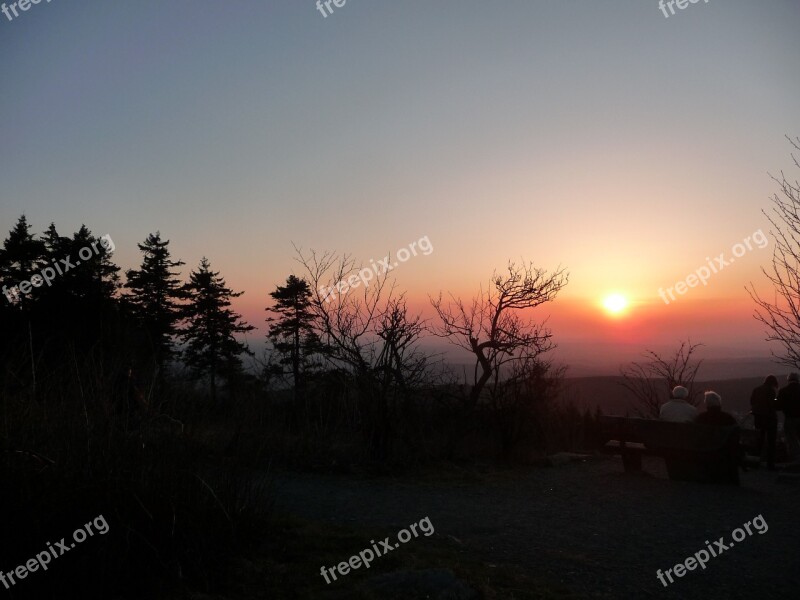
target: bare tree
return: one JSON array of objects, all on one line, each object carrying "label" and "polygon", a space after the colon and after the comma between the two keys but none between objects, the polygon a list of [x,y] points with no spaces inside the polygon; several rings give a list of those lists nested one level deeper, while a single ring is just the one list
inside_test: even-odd
[{"label": "bare tree", "polygon": [[474,381],[467,399],[469,408],[476,407],[486,385],[493,377],[498,383],[505,367],[517,362],[529,361],[554,348],[550,330],[545,327],[546,323],[523,319],[520,312],[553,300],[561,289],[568,283],[568,275],[561,267],[549,274],[543,269],[535,268],[532,263],[523,263],[520,267],[510,261],[506,273],[493,273],[489,289],[481,292],[469,305],[451,295],[451,302],[445,305],[441,295],[431,302],[442,324],[434,333],[455,345],[465,349],[475,356]]},{"label": "bare tree", "polygon": [[[376,274],[370,267],[370,281],[359,280],[358,273],[364,270],[348,255],[339,255],[329,252],[318,253],[312,250],[307,256],[296,247],[298,262],[304,267],[311,292],[311,310],[315,317],[314,322],[323,343],[327,348],[326,358],[338,368],[345,368],[357,374],[367,373],[377,365],[384,352],[379,331],[382,325],[388,325],[392,318],[392,310],[404,305],[395,292],[394,285],[389,283],[387,272]],[[408,314],[404,311],[394,316],[396,320],[401,313],[404,318]]]},{"label": "bare tree", "polygon": [[700,390],[695,389],[694,382],[702,360],[693,360],[692,356],[702,344],[693,344],[688,340],[681,342],[679,348],[669,356],[663,355],[651,350],[646,350],[643,356],[648,360],[641,362],[634,362],[620,369],[622,380],[620,384],[632,393],[638,401],[636,412],[639,416],[647,418],[658,418],[661,404],[670,397],[672,388],[680,384],[689,390],[688,402],[696,406],[700,403]]},{"label": "bare tree", "polygon": [[551,360],[529,355],[525,360],[516,361],[511,364],[507,374],[501,383],[492,385],[489,405],[491,409],[490,413],[499,437],[502,456],[507,459],[512,457],[512,452],[525,440],[536,440],[541,447],[545,447],[548,434],[547,430],[559,392],[562,386],[566,367],[554,365]]},{"label": "bare tree", "polygon": [[402,296],[388,300],[387,309],[382,315],[376,333],[383,342],[381,351],[376,360],[375,369],[383,373],[385,386],[394,383],[403,391],[423,383],[427,380],[430,357],[417,349],[417,342],[426,330],[425,324],[419,316],[409,316],[405,298]]},{"label": "bare tree", "polygon": [[[772,177],[779,187],[779,193],[774,194],[772,200],[773,204],[771,213],[762,210],[772,226],[770,234],[775,240],[771,267],[769,271],[762,267],[762,271],[774,288],[772,300],[762,298],[756,291],[752,282],[747,290],[757,306],[754,317],[767,327],[767,341],[778,341],[784,349],[781,354],[772,353],[780,363],[796,368],[800,367],[800,184],[796,179],[792,183],[781,170],[780,177]],[[792,139],[786,136],[794,149],[800,151],[800,138]],[[792,153],[793,163],[800,169],[798,158]]]},{"label": "bare tree", "polygon": [[420,317],[410,315],[403,295],[396,293],[394,284],[389,284],[387,270],[377,276],[373,267],[361,268],[347,255],[311,252],[307,256],[297,249],[298,260],[306,270],[306,279],[312,288],[310,307],[320,340],[326,349],[324,355],[335,369],[348,371],[352,376],[365,435],[377,456],[385,457],[398,429],[397,408],[400,401],[410,402],[413,390],[418,389],[428,380],[431,357],[419,350],[418,343],[427,327]]}]

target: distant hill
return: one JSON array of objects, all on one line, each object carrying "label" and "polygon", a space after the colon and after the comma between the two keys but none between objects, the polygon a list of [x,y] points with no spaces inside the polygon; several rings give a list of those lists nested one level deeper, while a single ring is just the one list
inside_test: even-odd
[{"label": "distant hill", "polygon": [[[641,361],[646,347],[669,357],[675,350],[677,345],[602,343],[590,343],[571,340],[564,341],[559,339],[557,348],[546,356],[557,364],[567,366],[569,378],[619,375],[620,367],[634,361]],[[749,377],[764,377],[771,372],[780,378],[788,373],[788,369],[776,363],[774,358],[769,355],[769,348],[752,347],[741,348],[718,345],[708,345],[699,347],[695,356],[703,361],[698,376],[703,379],[711,381]],[[427,340],[420,345],[420,350],[441,358],[454,372],[472,374],[474,366],[474,357],[465,351],[443,343],[435,344]]]},{"label": "distant hill", "polygon": [[[746,356],[728,357],[715,355],[715,357],[704,358],[698,375],[706,380],[712,381],[748,377],[758,377],[762,378],[771,373],[780,377],[788,373],[788,368],[777,364],[773,358],[765,356]],[[592,356],[584,356],[574,351],[574,356],[557,356],[557,363],[568,365],[568,375],[572,377],[585,377],[611,375],[618,375],[621,365],[626,365],[633,361],[642,361],[643,357],[638,353],[627,356],[617,356],[612,349],[601,348]],[[668,355],[670,351],[664,351]]]},{"label": "distant hill", "polygon": [[[581,410],[587,408],[593,411],[597,406],[606,414],[634,415],[637,404],[636,398],[622,386],[620,376],[603,376],[599,377],[588,377],[566,378],[560,400],[574,403]],[[702,390],[713,390],[722,395],[724,410],[742,415],[750,412],[749,400],[752,390],[763,381],[763,376],[732,379],[720,379],[698,382],[695,386]],[[665,390],[663,400],[667,401],[667,394]]]}]

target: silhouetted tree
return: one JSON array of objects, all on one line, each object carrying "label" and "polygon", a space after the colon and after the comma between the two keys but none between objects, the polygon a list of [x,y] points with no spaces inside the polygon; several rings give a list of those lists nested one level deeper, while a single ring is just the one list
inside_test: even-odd
[{"label": "silhouetted tree", "polygon": [[21,309],[33,298],[33,286],[22,286],[27,289],[19,289],[19,283],[28,281],[46,265],[44,242],[36,239],[30,232],[31,227],[27,222],[26,215],[22,215],[4,241],[0,256],[0,288],[3,293],[3,299],[4,304],[18,305]]},{"label": "silhouetted tree", "polygon": [[[751,282],[747,290],[757,306],[754,317],[767,327],[767,341],[778,341],[783,348],[782,354],[772,353],[778,361],[793,368],[800,369],[800,182],[788,180],[782,171],[780,178],[772,176],[780,191],[773,196],[772,214],[762,211],[768,219],[772,226],[770,233],[775,242],[771,269],[768,271],[762,267],[762,271],[774,288],[774,300],[762,299]],[[800,137],[793,139],[787,137],[793,148],[800,151]],[[799,159],[792,154],[793,163],[800,169]]]},{"label": "silhouetted tree", "polygon": [[497,382],[504,373],[504,368],[515,363],[530,361],[555,347],[551,340],[551,332],[542,323],[522,319],[520,311],[532,308],[553,300],[561,289],[568,283],[568,274],[561,268],[550,274],[530,263],[519,266],[509,261],[506,274],[493,273],[489,291],[481,291],[469,306],[461,300],[451,296],[451,304],[445,305],[440,294],[439,298],[431,301],[442,324],[434,333],[475,355],[474,380],[468,398],[467,408],[476,408],[486,384],[494,377]]},{"label": "silhouetted tree", "polygon": [[64,353],[71,349],[82,353],[89,352],[102,340],[102,348],[97,348],[98,354],[107,357],[112,345],[113,329],[121,325],[119,306],[119,268],[111,259],[115,248],[110,236],[96,237],[84,224],[71,238],[60,236],[52,223],[43,236],[47,254],[47,265],[42,271],[46,283],[37,294],[39,317],[37,321],[43,336],[60,338],[58,343],[48,343],[48,351],[55,361],[57,353]]},{"label": "silhouetted tree", "polygon": [[183,352],[183,357],[186,364],[199,376],[208,377],[211,397],[216,400],[218,375],[224,377],[227,381],[230,389],[235,380],[242,372],[241,354],[252,354],[245,344],[235,339],[234,334],[252,331],[254,327],[241,320],[241,316],[231,309],[231,299],[241,296],[245,292],[234,292],[226,286],[225,281],[218,272],[212,271],[208,260],[204,256],[197,270],[190,273],[190,281],[182,288],[189,302],[183,307],[182,316],[187,322],[180,335],[186,345]]},{"label": "silhouetted tree", "polygon": [[[2,370],[0,377],[3,381],[12,381],[17,389],[22,389],[30,385],[31,390],[35,395],[36,379],[36,365],[35,348],[31,313],[35,290],[30,283],[33,277],[45,263],[45,250],[43,242],[34,238],[30,231],[31,227],[23,214],[4,240],[0,253],[0,329],[0,363]],[[19,352],[24,348],[26,352]]]},{"label": "silhouetted tree", "polygon": [[181,282],[178,278],[179,273],[172,270],[185,264],[181,261],[172,261],[169,249],[169,240],[162,240],[158,231],[154,234],[150,234],[144,242],[137,246],[144,256],[139,270],[128,270],[126,274],[127,280],[125,287],[131,292],[124,297],[132,313],[149,336],[159,379],[163,377],[163,368],[174,355],[173,338],[177,333],[181,314],[181,300],[185,298]]},{"label": "silhouetted tree", "polygon": [[[8,292],[12,286],[20,286],[19,301],[9,305],[7,297],[0,318],[4,339],[16,339],[15,345],[28,351],[26,371],[30,372],[33,384],[36,372],[47,372],[52,380],[57,370],[74,369],[64,358],[94,353],[94,360],[113,362],[112,350],[120,346],[118,337],[114,346],[111,342],[124,327],[118,304],[119,268],[112,262],[113,242],[110,237],[96,238],[84,224],[71,238],[60,236],[53,223],[40,239],[34,239],[23,216],[11,233],[0,254],[0,270]],[[21,382],[23,371],[17,357],[9,356],[5,362],[6,372]]]},{"label": "silhouetted tree", "polygon": [[[411,390],[425,382],[429,375],[429,357],[419,350],[418,343],[425,326],[419,317],[409,315],[402,295],[396,295],[386,272],[375,274],[371,267],[361,267],[348,255],[338,256],[331,252],[317,253],[313,251],[307,256],[297,249],[298,261],[305,267],[312,294],[310,308],[315,317],[314,324],[325,349],[324,357],[335,371],[345,371],[351,374],[364,424],[362,429],[375,456],[380,459],[387,456],[391,440],[398,426],[397,401],[410,399]],[[335,295],[328,292],[333,289],[337,291]]]},{"label": "silhouetted tree", "polygon": [[621,368],[621,385],[627,389],[637,398],[638,405],[635,409],[636,414],[645,418],[658,418],[661,404],[670,398],[672,388],[680,384],[689,390],[688,402],[696,406],[700,403],[700,390],[694,389],[694,381],[703,360],[693,360],[693,355],[702,344],[693,344],[688,340],[681,342],[679,347],[669,355],[663,355],[651,350],[646,350],[644,354],[645,362],[633,362],[629,365]]},{"label": "silhouetted tree", "polygon": [[[552,424],[555,402],[562,383],[565,367],[558,367],[534,353],[526,355],[524,360],[511,362],[503,380],[494,382],[489,389],[489,406],[496,430],[499,436],[501,456],[505,459],[510,459],[521,443],[533,439],[541,449],[546,449],[547,440],[552,437],[548,429]],[[565,406],[559,407],[562,411],[568,409],[572,410],[573,405],[569,403]]]},{"label": "silhouetted tree", "polygon": [[[401,377],[395,377],[394,381],[408,380],[411,372],[417,372],[419,354],[415,345],[423,329],[419,318],[409,316],[402,295],[396,294],[394,285],[389,284],[387,272],[375,275],[370,267],[362,268],[348,255],[339,256],[329,252],[319,253],[312,251],[307,257],[298,249],[298,260],[307,271],[307,281],[312,293],[309,309],[314,315],[314,325],[326,350],[325,355],[334,368],[346,368],[358,376],[383,373],[389,364],[392,370],[410,370]],[[371,271],[367,285],[359,280],[358,274],[366,270]],[[338,287],[338,293],[329,295],[327,291]]]},{"label": "silhouetted tree", "polygon": [[427,326],[419,316],[409,315],[404,295],[397,298],[390,298],[387,303],[386,310],[381,314],[376,332],[377,336],[383,341],[379,354],[375,362],[375,369],[381,376],[384,388],[395,386],[405,392],[426,382],[431,357],[419,350],[418,343]]},{"label": "silhouetted tree", "polygon": [[323,351],[323,346],[314,328],[315,315],[312,311],[311,302],[312,292],[306,280],[290,275],[283,286],[278,286],[270,295],[276,303],[265,310],[278,314],[278,317],[270,317],[265,320],[271,324],[267,337],[278,355],[278,367],[280,375],[290,374],[293,380],[295,397],[295,411],[305,398],[306,373],[314,367],[313,357]]},{"label": "silhouetted tree", "polygon": [[92,304],[96,310],[98,303],[114,301],[120,285],[119,278],[119,267],[110,260],[114,250],[113,242],[110,237],[96,238],[84,224],[71,238],[61,236],[52,222],[43,237],[48,265],[52,270],[54,264],[60,267],[66,262],[70,267],[63,266],[64,272],[53,277],[48,284],[48,296],[56,296],[59,301],[63,301],[65,296]]}]

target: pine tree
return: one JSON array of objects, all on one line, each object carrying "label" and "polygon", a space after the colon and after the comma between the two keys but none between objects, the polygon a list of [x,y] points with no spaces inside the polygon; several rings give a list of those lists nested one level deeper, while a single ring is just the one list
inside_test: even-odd
[{"label": "pine tree", "polygon": [[169,240],[162,240],[158,231],[154,234],[150,234],[144,242],[137,245],[144,256],[139,270],[128,270],[126,274],[127,280],[125,287],[131,292],[125,297],[133,315],[142,326],[149,337],[159,374],[159,378],[163,377],[163,366],[176,355],[173,346],[173,338],[178,332],[178,325],[181,318],[181,307],[180,302],[184,297],[181,281],[177,277],[179,273],[172,270],[185,264],[181,261],[172,261],[169,249]]},{"label": "pine tree", "polygon": [[323,351],[323,346],[314,328],[315,317],[311,310],[312,291],[306,280],[290,275],[286,281],[286,285],[277,287],[270,295],[276,302],[274,306],[265,309],[269,312],[277,313],[278,317],[271,317],[265,320],[271,325],[267,336],[279,356],[280,374],[291,374],[294,385],[296,405],[304,399],[306,384],[306,374],[314,367],[310,357]]},{"label": "pine tree", "polygon": [[[88,353],[96,349],[101,356],[108,357],[113,333],[123,326],[118,309],[119,268],[111,261],[113,243],[110,238],[97,239],[85,225],[70,238],[59,235],[55,225],[51,224],[40,240],[34,238],[26,221],[22,216],[0,251],[0,276],[12,301],[7,296],[0,311],[0,330],[5,341],[14,340],[14,346],[2,345],[11,351],[2,362],[8,365],[23,347],[29,356],[27,368],[33,390],[37,371],[52,373],[63,366],[64,357],[68,352]],[[27,376],[25,372],[20,373],[19,362],[13,375],[18,381]]]},{"label": "pine tree", "polygon": [[49,265],[52,269],[54,264],[60,264],[65,258],[73,266],[61,275],[56,276],[47,285],[58,296],[65,296],[90,302],[95,306],[113,301],[120,286],[119,277],[119,267],[112,262],[113,244],[109,238],[102,239],[94,236],[84,224],[71,238],[60,236],[52,222],[43,237]]},{"label": "pine tree", "polygon": [[4,295],[0,299],[6,304],[18,304],[21,308],[30,303],[33,297],[33,289],[21,290],[18,287],[21,282],[30,282],[33,276],[37,274],[45,264],[45,246],[43,241],[35,239],[30,232],[31,227],[23,214],[18,220],[15,226],[9,233],[0,250],[0,289]]},{"label": "pine tree", "polygon": [[242,354],[252,355],[246,344],[235,339],[234,334],[248,332],[255,328],[243,321],[241,316],[231,309],[231,299],[239,297],[245,292],[233,292],[226,284],[220,273],[211,270],[209,261],[204,256],[197,270],[190,273],[190,280],[183,288],[189,301],[184,308],[183,315],[187,323],[181,331],[181,337],[186,345],[183,352],[184,363],[198,376],[207,376],[209,380],[209,388],[212,399],[216,399],[218,377],[226,379],[230,390],[235,381],[242,373]]},{"label": "pine tree", "polygon": [[95,346],[107,358],[113,335],[112,331],[122,325],[118,292],[120,287],[119,268],[111,259],[115,247],[110,237],[97,238],[84,224],[71,238],[60,235],[52,223],[43,236],[48,264],[42,271],[45,282],[37,295],[38,322],[40,333],[48,339],[54,337],[61,340],[51,339],[47,346],[51,359],[56,354],[74,348],[87,352]]},{"label": "pine tree", "polygon": [[48,258],[51,261],[59,257],[63,257],[69,253],[70,247],[70,239],[59,234],[54,223],[52,222],[42,237]]}]

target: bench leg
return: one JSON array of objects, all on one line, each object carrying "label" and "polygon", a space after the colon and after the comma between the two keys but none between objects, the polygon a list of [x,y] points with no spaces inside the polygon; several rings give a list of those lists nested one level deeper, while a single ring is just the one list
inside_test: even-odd
[{"label": "bench leg", "polygon": [[623,450],[621,454],[625,472],[642,472],[642,461],[640,452],[628,451]]}]

